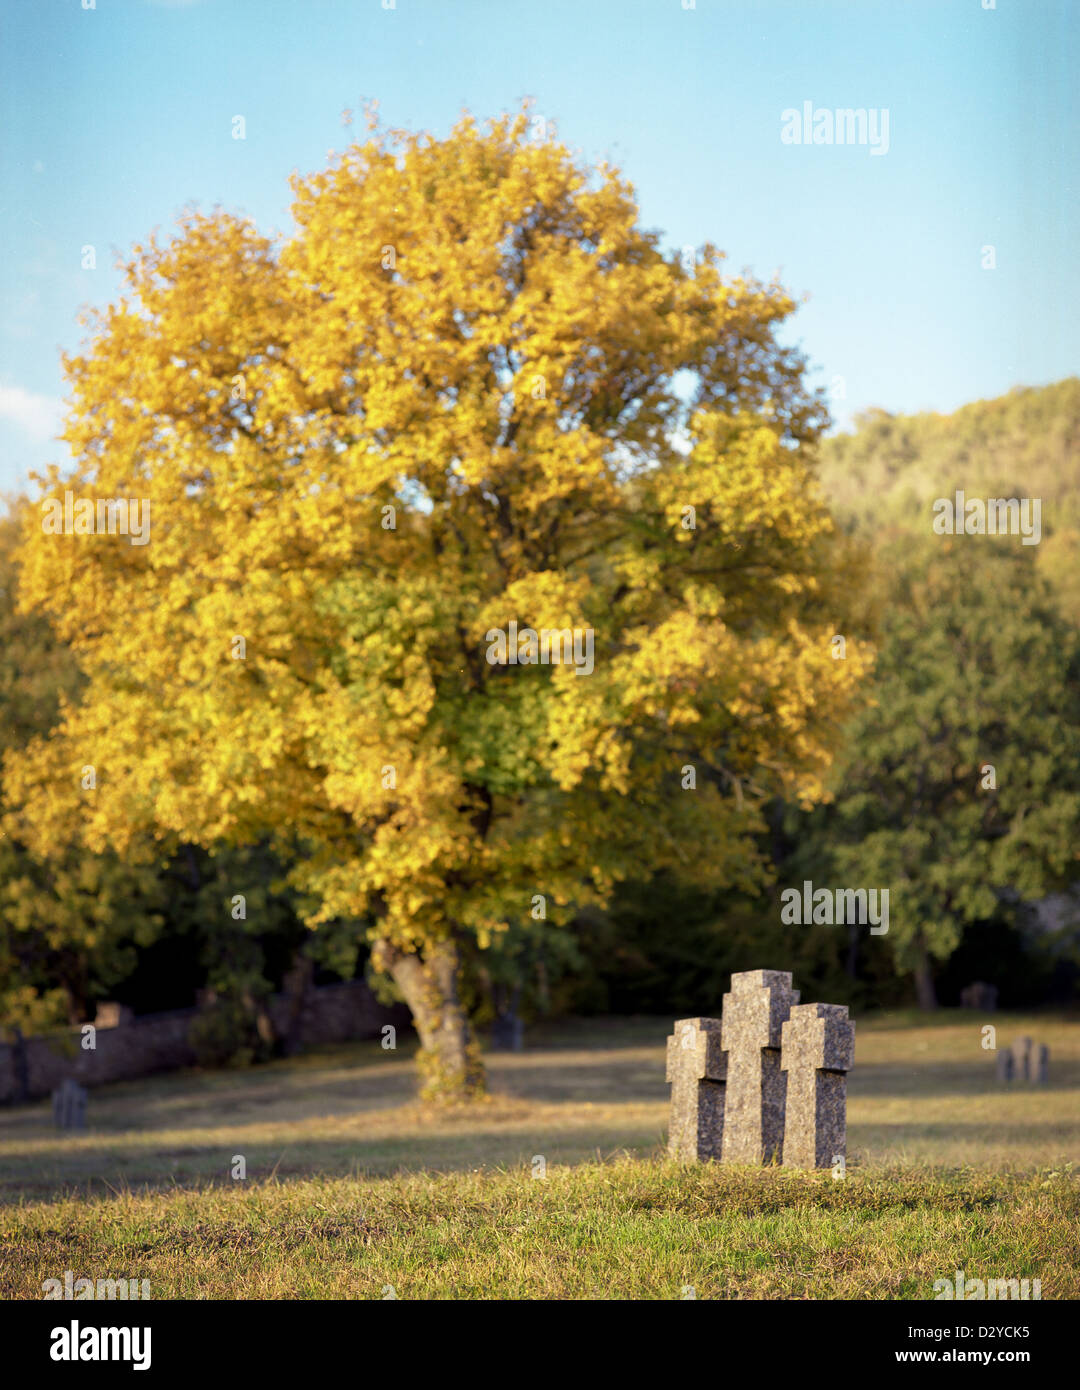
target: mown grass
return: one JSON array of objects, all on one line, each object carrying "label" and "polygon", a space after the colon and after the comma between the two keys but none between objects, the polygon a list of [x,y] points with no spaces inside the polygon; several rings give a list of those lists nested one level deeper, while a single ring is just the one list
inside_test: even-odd
[{"label": "mown grass", "polygon": [[[541,1030],[522,1054],[489,1057],[494,1096],[485,1104],[433,1113],[415,1104],[411,1055],[360,1043],[244,1072],[174,1074],[92,1092],[86,1135],[57,1135],[45,1103],[0,1112],[0,1297],[38,1297],[48,1277],[149,1278],[153,1298],[272,1298],[421,1297],[669,1298],[692,1286],[699,1297],[926,1298],[940,1278],[1040,1278],[1044,1298],[1080,1297],[1080,1190],[1073,1162],[1080,1157],[1080,1024],[1065,1015],[994,1019],[1002,1044],[1027,1031],[1051,1047],[1051,1084],[1042,1088],[997,1085],[977,1015],[952,1012],[933,1021],[905,1014],[859,1021],[850,1087],[847,1178],[720,1166],[684,1169],[663,1158],[667,1113],[662,1050],[670,1020],[602,1020]],[[247,1177],[230,1178],[235,1157],[244,1156]]]},{"label": "mown grass", "polygon": [[1065,1169],[1019,1176],[963,1170],[947,1174],[899,1169],[832,1177],[709,1165],[696,1168],[624,1158],[610,1162],[551,1168],[543,1178],[524,1170],[370,1179],[315,1179],[152,1194],[7,1208],[0,1216],[0,1296],[39,1299],[44,1281],[71,1268],[76,1276],[149,1279],[153,1298],[631,1298],[733,1298],[916,1299],[932,1297],[934,1282],[963,1269],[969,1278],[1039,1278],[1044,1298],[1080,1298],[1080,1182]]}]

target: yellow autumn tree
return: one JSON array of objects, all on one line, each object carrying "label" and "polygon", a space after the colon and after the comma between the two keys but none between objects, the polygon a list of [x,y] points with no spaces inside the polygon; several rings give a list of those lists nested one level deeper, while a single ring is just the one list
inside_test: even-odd
[{"label": "yellow autumn tree", "polygon": [[[44,846],[77,797],[86,846],[123,849],[147,828],[207,845],[273,836],[311,904],[310,925],[344,917],[369,923],[375,964],[398,982],[420,1033],[426,1095],[465,1095],[482,1088],[482,1069],[457,990],[462,941],[492,942],[511,922],[553,931],[628,874],[673,863],[712,884],[754,887],[763,872],[753,849],[762,799],[776,793],[813,803],[865,660],[856,646],[840,661],[831,640],[843,618],[830,520],[816,493],[808,450],[824,423],[820,401],[804,386],[802,356],[776,339],[795,304],[779,285],[724,275],[722,256],[708,243],[695,257],[667,253],[639,223],[632,187],[609,165],[589,171],[556,139],[535,140],[527,108],[482,126],[465,116],[447,138],[381,130],[373,113],[361,138],[322,172],[293,180],[295,233],[279,246],[233,215],[186,214],[174,239],[133,248],[125,297],[94,320],[84,352],[69,360],[71,473],[41,479],[47,500],[23,535],[23,604],[45,608],[87,673],[86,697],[6,770],[21,834]],[[125,497],[150,503],[149,541],[100,533],[97,501]],[[565,633],[569,641],[538,662],[526,631]],[[85,764],[98,769],[92,792],[78,780]]]}]

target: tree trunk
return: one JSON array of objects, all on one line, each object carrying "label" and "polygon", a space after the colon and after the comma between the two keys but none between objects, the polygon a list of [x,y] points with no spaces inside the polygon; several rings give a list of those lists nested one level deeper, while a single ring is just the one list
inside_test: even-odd
[{"label": "tree trunk", "polygon": [[18,1024],[12,1027],[13,1066],[14,1086],[12,1100],[14,1104],[25,1103],[29,1097],[29,1069],[25,1039]]},{"label": "tree trunk", "polygon": [[916,960],[914,975],[918,1007],[923,1010],[935,1010],[938,1006],[932,972],[928,955],[924,944],[920,939],[916,944]]},{"label": "tree trunk", "polygon": [[307,1010],[310,1004],[315,976],[315,964],[308,952],[308,943],[304,943],[295,953],[283,981],[283,990],[287,1003],[285,1022],[279,1042],[284,1056],[294,1056],[301,1050]]},{"label": "tree trunk", "polygon": [[852,921],[849,925],[849,937],[846,967],[846,972],[849,978],[853,982],[857,981],[858,971],[858,953],[860,924],[856,921]]},{"label": "tree trunk", "polygon": [[421,1043],[418,1064],[422,1078],[421,1099],[450,1103],[475,1098],[485,1093],[485,1076],[479,1050],[460,999],[458,987],[460,956],[456,942],[444,939],[426,946],[422,955],[405,952],[385,941],[376,942],[371,955],[375,968],[390,974],[400,989],[411,1012]]},{"label": "tree trunk", "polygon": [[63,983],[66,1012],[69,1026],[79,1026],[87,1022],[89,1014],[89,1008],[81,982],[77,984],[68,981]]}]

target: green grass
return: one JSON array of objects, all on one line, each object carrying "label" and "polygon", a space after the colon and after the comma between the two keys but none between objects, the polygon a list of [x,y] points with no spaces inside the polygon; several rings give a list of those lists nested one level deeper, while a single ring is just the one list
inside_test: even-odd
[{"label": "green grass", "polygon": [[688,1285],[705,1297],[927,1298],[935,1281],[963,1268],[968,1277],[1040,1278],[1043,1298],[1080,1298],[1076,1244],[1080,1205],[1076,1178],[1064,1172],[1008,1178],[966,1170],[944,1178],[926,1170],[851,1174],[847,1179],[710,1165],[688,1170],[666,1161],[625,1159],[550,1169],[542,1179],[522,1170],[374,1180],[318,1179],[116,1199],[90,1206],[76,1199],[8,1211],[0,1225],[0,1290],[4,1297],[39,1297],[44,1280],[71,1268],[77,1276],[148,1278],[153,1298],[382,1298],[391,1286],[398,1298],[680,1298]]},{"label": "green grass", "polygon": [[[149,1278],[153,1297],[382,1297],[388,1285],[401,1297],[677,1298],[690,1285],[698,1297],[926,1298],[940,1278],[1039,1278],[1044,1298],[1080,1298],[1080,1181],[1072,1164],[1080,1155],[1080,1024],[1061,1015],[994,1019],[1002,1043],[1025,1031],[1051,1046],[1050,1086],[1002,1088],[993,1079],[993,1054],[982,1050],[980,1016],[949,1012],[932,1023],[906,1014],[860,1020],[849,1092],[848,1177],[712,1165],[685,1169],[663,1158],[666,1118],[663,1042],[670,1020],[607,1020],[540,1030],[526,1053],[489,1057],[494,1096],[485,1104],[435,1114],[416,1106],[410,1057],[359,1044],[243,1072],[177,1074],[91,1092],[87,1135],[61,1137],[50,1127],[46,1103],[0,1112],[0,1297],[40,1297],[42,1282],[72,1269],[77,1277]],[[247,1160],[246,1180],[229,1178],[235,1154]]]}]

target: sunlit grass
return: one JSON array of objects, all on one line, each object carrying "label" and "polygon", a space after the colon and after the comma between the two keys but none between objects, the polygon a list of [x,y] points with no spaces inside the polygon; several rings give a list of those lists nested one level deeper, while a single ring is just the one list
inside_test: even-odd
[{"label": "sunlit grass", "polygon": [[[663,1159],[668,1104],[662,1056],[669,1020],[604,1020],[542,1029],[525,1053],[489,1057],[493,1096],[483,1105],[432,1112],[415,1104],[411,1057],[370,1044],[352,1045],[244,1072],[175,1074],[91,1092],[87,1134],[57,1135],[44,1102],[0,1115],[0,1294],[39,1297],[43,1280],[64,1274],[150,1279],[154,1297],[381,1297],[389,1284],[400,1297],[679,1297],[691,1285],[698,1296],[929,1297],[935,1280],[965,1269],[970,1277],[1041,1278],[1044,1298],[1080,1296],[1080,1186],[1071,1163],[1080,1158],[1080,1025],[1062,1016],[993,1019],[1003,1044],[1025,1031],[1051,1046],[1051,1078],[1048,1087],[1000,1086],[982,1042],[982,1016],[951,1012],[931,1023],[904,1014],[859,1021],[849,1104],[848,1178],[713,1166],[686,1170]],[[247,1165],[242,1182],[229,1176],[238,1155]]]},{"label": "sunlit grass", "polygon": [[39,1298],[45,1279],[80,1276],[148,1279],[155,1298],[382,1298],[391,1290],[398,1298],[644,1298],[717,1297],[932,1298],[934,1281],[964,1269],[969,1277],[1040,1279],[1043,1299],[1080,1297],[1080,1262],[1077,1258],[1080,1187],[1075,1176],[1059,1169],[1020,1177],[972,1171],[878,1170],[834,1182],[831,1177],[710,1165],[689,1170],[669,1162],[626,1159],[550,1169],[541,1177],[526,1169],[360,1179],[318,1179],[223,1186],[212,1189],[7,1208],[0,1215],[0,1295]]}]

